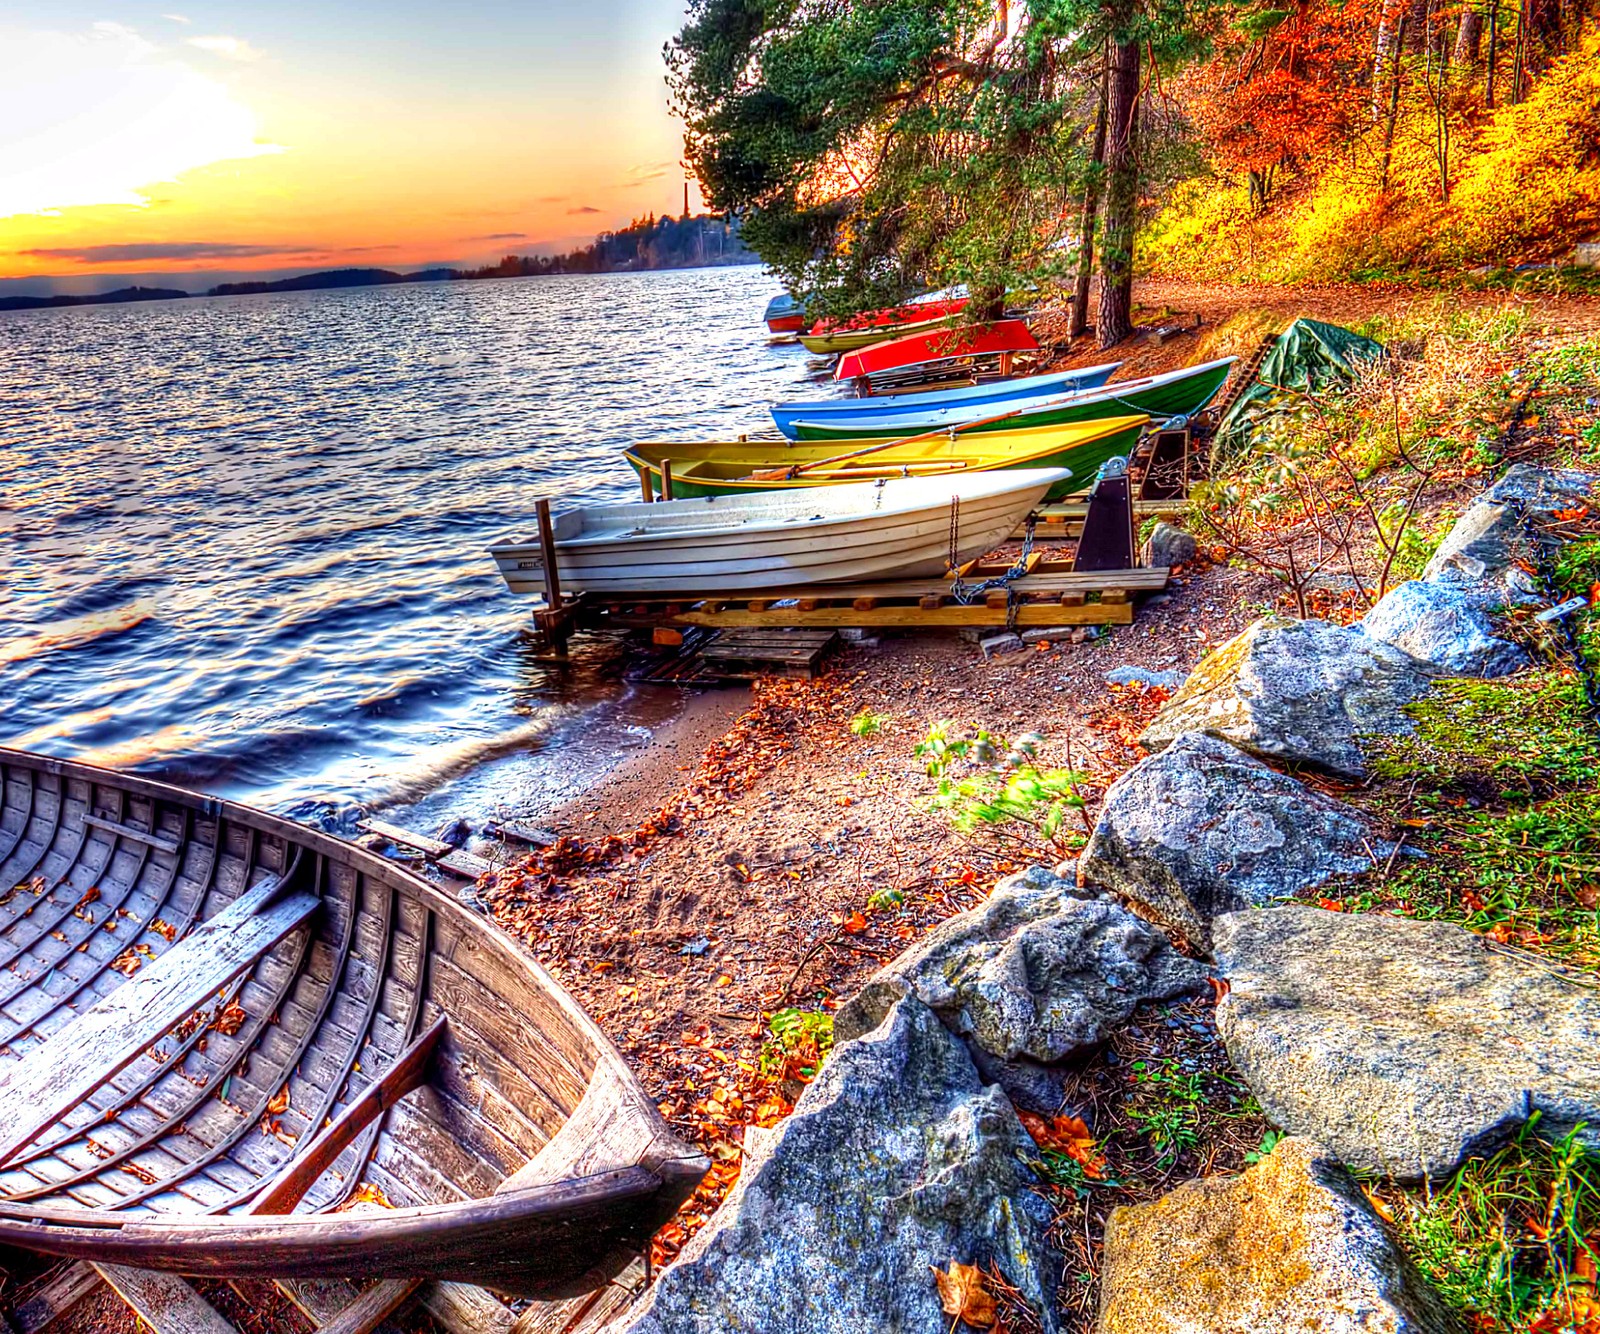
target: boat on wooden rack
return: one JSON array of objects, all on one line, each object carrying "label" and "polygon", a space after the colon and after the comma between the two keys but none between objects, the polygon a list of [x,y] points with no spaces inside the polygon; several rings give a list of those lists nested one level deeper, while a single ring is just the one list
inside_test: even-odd
[{"label": "boat on wooden rack", "polygon": [[901,336],[854,350],[841,357],[833,375],[839,381],[863,380],[916,370],[919,374],[952,373],[959,364],[993,358],[998,362],[1000,375],[1010,374],[1009,359],[1017,353],[1038,351],[1039,345],[1023,319],[1005,319],[986,324],[952,327],[942,324],[931,329],[903,332]]},{"label": "boat on wooden rack", "polygon": [[949,318],[964,309],[968,300],[964,295],[910,302],[897,307],[865,312],[841,319],[818,321],[809,332],[800,335],[800,342],[815,355],[830,355],[847,352],[917,331],[943,326]]},{"label": "boat on wooden rack", "polygon": [[767,305],[763,317],[769,332],[775,335],[798,332],[804,328],[806,323],[804,307],[791,295],[786,292],[772,298]]},{"label": "boat on wooden rack", "polygon": [[956,404],[919,412],[790,419],[787,429],[801,441],[831,441],[917,434],[954,427],[969,433],[1085,423],[1111,416],[1145,414],[1156,419],[1191,416],[1203,409],[1221,388],[1238,358],[1230,357],[1166,373],[1113,383],[1025,405],[1021,414],[1002,423],[971,424],[993,413],[991,405]]},{"label": "boat on wooden rack", "polygon": [[1053,373],[993,380],[958,388],[930,389],[893,396],[873,396],[796,401],[772,405],[769,412],[782,435],[796,440],[793,425],[798,420],[844,424],[857,418],[870,419],[898,417],[921,419],[931,411],[948,408],[981,408],[990,412],[1021,405],[1030,400],[1042,402],[1065,394],[1103,386],[1123,363],[1117,362]]},{"label": "boat on wooden rack", "polygon": [[850,440],[848,444],[761,439],[724,442],[652,442],[633,445],[623,455],[653,495],[663,494],[665,469],[670,465],[672,496],[679,498],[777,491],[890,478],[980,474],[1007,469],[1052,467],[1068,469],[1072,475],[1053,486],[1047,499],[1055,499],[1087,484],[1107,458],[1132,454],[1149,417],[1129,416],[1069,426],[952,434],[944,432],[918,440],[895,436]]},{"label": "boat on wooden rack", "polygon": [[673,1135],[603,1033],[547,974],[482,919],[400,865],[330,835],[233,803],[87,765],[0,748],[0,989],[0,1243],[91,1261],[114,1281],[121,1267],[223,1277],[447,1279],[540,1299],[575,1295],[601,1286],[634,1256],[698,1182],[708,1163]]},{"label": "boat on wooden rack", "polygon": [[[557,573],[561,590],[662,597],[710,596],[868,580],[888,580],[932,575],[999,546],[1066,473],[1059,468],[885,480],[827,487],[803,486],[777,492],[593,507],[564,512],[553,523]],[[543,551],[538,541],[506,540],[490,550],[513,593],[546,593]]]}]

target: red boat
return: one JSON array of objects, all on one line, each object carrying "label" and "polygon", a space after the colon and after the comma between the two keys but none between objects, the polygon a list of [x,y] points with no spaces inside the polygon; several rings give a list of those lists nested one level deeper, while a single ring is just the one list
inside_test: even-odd
[{"label": "red boat", "polygon": [[909,303],[901,306],[857,313],[851,316],[819,321],[812,331],[818,335],[943,319],[958,313],[968,304],[968,297],[962,296],[943,300]]},{"label": "red boat", "polygon": [[1001,372],[1008,373],[1011,355],[1021,352],[1036,351],[1040,347],[1023,319],[1006,319],[987,324],[952,328],[938,328],[875,344],[841,356],[834,378],[840,382],[911,370],[936,369],[940,364],[981,357],[1001,358]]}]

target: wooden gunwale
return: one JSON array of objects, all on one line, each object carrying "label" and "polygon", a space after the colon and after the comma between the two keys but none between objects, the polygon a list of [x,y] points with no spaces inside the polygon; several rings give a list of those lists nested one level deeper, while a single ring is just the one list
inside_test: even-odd
[{"label": "wooden gunwale", "polygon": [[[70,885],[72,905],[104,874],[106,891],[67,950],[70,969],[79,943],[93,944],[88,973],[28,1024],[63,1033],[54,1019],[82,995],[97,1004],[127,982],[110,978],[109,962],[147,934],[158,957],[264,874],[293,879],[325,906],[269,946],[190,1015],[193,1020],[236,1000],[250,1017],[233,1038],[216,1029],[174,1027],[0,1171],[0,1241],[101,1263],[225,1276],[434,1278],[545,1298],[571,1296],[604,1281],[670,1214],[708,1165],[670,1132],[601,1031],[540,967],[451,897],[396,865],[316,829],[145,779],[0,748],[6,874],[44,870],[56,881],[49,913],[72,927],[58,892]],[[354,1131],[290,1215],[222,1214],[262,1192],[340,1107],[357,1102],[409,1047],[422,1025],[444,1018],[447,1026],[425,1084]],[[332,1216],[322,1212],[366,1182],[395,1184],[395,1208]],[[283,1124],[299,1143],[287,1150],[271,1137],[240,1144],[278,1093],[291,1093]],[[108,949],[92,935],[122,906],[136,914]],[[158,915],[185,928],[171,939],[150,929]],[[85,816],[99,818],[104,837],[86,835]],[[209,1110],[231,1081],[233,1103]],[[458,1155],[437,1157],[456,1135]],[[38,923],[19,933],[38,940]]]}]

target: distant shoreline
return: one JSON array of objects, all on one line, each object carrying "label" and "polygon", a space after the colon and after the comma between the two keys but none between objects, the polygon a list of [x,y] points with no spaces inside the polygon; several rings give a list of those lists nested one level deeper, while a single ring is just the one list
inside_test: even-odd
[{"label": "distant shoreline", "polygon": [[[472,269],[439,264],[408,273],[374,267],[341,267],[280,278],[222,282],[198,294],[177,288],[131,285],[102,293],[0,296],[0,311],[187,299],[192,297],[249,295],[404,284],[582,273],[640,272],[759,263],[759,258],[742,244],[737,221],[685,212],[681,217],[655,216],[635,219],[627,228],[599,233],[590,245],[559,255],[506,255],[494,263]],[[106,275],[103,281],[160,281],[159,275]]]}]

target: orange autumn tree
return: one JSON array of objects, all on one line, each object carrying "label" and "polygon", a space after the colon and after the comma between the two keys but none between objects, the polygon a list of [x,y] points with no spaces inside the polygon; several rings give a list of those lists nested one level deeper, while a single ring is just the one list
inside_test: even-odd
[{"label": "orange autumn tree", "polygon": [[1377,15],[1374,0],[1304,0],[1292,10],[1258,5],[1235,13],[1214,35],[1214,56],[1183,79],[1178,90],[1186,112],[1201,134],[1205,152],[1219,175],[1247,178],[1252,205],[1265,209],[1280,175],[1319,157],[1352,136],[1365,109]]}]

